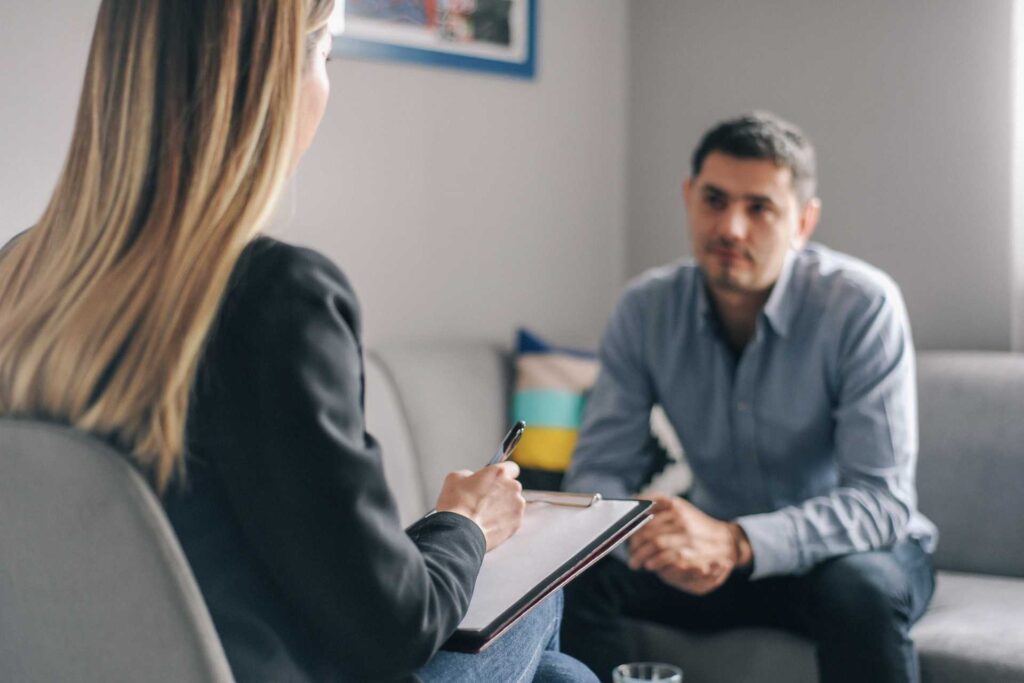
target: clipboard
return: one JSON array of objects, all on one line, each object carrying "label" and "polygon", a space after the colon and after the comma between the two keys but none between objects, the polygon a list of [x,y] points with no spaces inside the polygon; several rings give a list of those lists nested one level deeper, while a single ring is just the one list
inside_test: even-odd
[{"label": "clipboard", "polygon": [[581,504],[578,494],[570,497],[577,502],[560,502],[552,492],[549,499],[536,495],[528,505],[523,525],[518,533],[485,556],[470,605],[459,627],[442,648],[449,650],[472,653],[481,652],[553,592],[567,584],[607,554],[650,519],[651,501],[627,499],[603,499],[597,495],[587,495],[590,504]]}]

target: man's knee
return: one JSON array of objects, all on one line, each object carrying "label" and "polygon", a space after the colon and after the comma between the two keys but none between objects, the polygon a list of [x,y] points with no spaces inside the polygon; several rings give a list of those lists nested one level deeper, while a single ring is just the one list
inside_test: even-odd
[{"label": "man's knee", "polygon": [[855,629],[865,636],[909,629],[911,622],[911,597],[909,581],[905,571],[888,552],[877,551],[849,555],[833,559],[812,570],[813,587],[809,607],[815,627],[827,632],[834,629],[848,633]]},{"label": "man's knee", "polygon": [[565,620],[571,622],[579,619],[590,620],[594,618],[605,618],[617,616],[622,608],[622,568],[622,563],[612,558],[605,558],[566,586],[564,590],[565,600]]}]

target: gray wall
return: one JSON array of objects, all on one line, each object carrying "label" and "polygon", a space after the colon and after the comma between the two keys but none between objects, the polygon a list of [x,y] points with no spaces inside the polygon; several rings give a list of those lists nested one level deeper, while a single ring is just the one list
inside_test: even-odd
[{"label": "gray wall", "polygon": [[561,343],[594,344],[624,275],[625,149],[627,3],[623,0],[543,0],[540,4],[539,72],[535,80],[520,80],[401,64],[337,59],[331,63],[332,100],[316,141],[297,173],[292,212],[286,200],[278,234],[323,248],[343,266],[360,293],[370,342],[473,337],[509,342],[516,323],[528,323]]},{"label": "gray wall", "polygon": [[69,143],[98,0],[4,0],[0,5],[0,155],[0,243],[34,223],[40,216],[53,189]]},{"label": "gray wall", "polygon": [[[593,344],[624,276],[626,52],[627,6],[625,0],[550,0],[541,2],[538,77],[529,81],[409,65],[335,59],[330,65],[332,100],[317,139],[284,197],[271,233],[324,250],[344,268],[361,295],[367,342],[374,344],[414,339],[473,338],[510,342],[515,324],[525,323],[563,343]],[[0,5],[0,185],[0,241],[39,218],[66,152],[97,0],[21,0]]]},{"label": "gray wall", "polygon": [[[541,0],[539,77],[526,81],[391,63],[336,60],[329,66],[335,91],[319,137],[285,196],[273,233],[323,249],[344,266],[362,296],[369,343],[462,336],[506,341],[515,323],[529,323],[563,343],[593,344],[625,276],[687,252],[679,190],[691,148],[704,128],[721,117],[756,107],[771,108],[800,122],[818,143],[825,214],[818,239],[875,263],[897,277],[905,294],[921,347],[1009,348],[1011,331],[1011,170],[1012,104],[1011,0],[866,0],[856,3],[814,0]],[[0,241],[32,223],[42,210],[66,151],[96,0],[16,0],[0,6]]]},{"label": "gray wall", "polygon": [[632,274],[688,251],[679,188],[700,133],[718,119],[755,108],[768,108],[801,124],[817,144],[824,213],[817,240],[881,266],[901,283],[919,347],[1009,349],[1011,328],[1012,1],[912,0],[863,0],[856,2],[809,0],[641,0],[630,5],[627,209],[627,273]]}]

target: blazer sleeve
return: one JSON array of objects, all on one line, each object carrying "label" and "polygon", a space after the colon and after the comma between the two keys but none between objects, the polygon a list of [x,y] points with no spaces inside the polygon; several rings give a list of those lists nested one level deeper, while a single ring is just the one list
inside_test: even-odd
[{"label": "blazer sleeve", "polygon": [[472,520],[450,512],[431,515],[404,531],[385,479],[377,443],[365,432],[362,406],[363,380],[357,304],[353,292],[342,274],[325,256],[279,243],[247,270],[228,296],[217,337],[224,342],[212,352],[211,381],[219,383],[214,410],[202,420],[215,435],[212,455],[247,541],[285,594],[336,658],[340,670],[357,679],[383,680],[403,677],[425,664],[457,627],[468,606],[485,550],[484,535]]}]

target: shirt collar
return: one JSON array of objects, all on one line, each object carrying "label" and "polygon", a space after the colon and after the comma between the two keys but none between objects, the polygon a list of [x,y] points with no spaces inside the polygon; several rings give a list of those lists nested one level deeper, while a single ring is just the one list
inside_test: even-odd
[{"label": "shirt collar", "polygon": [[797,251],[790,249],[786,254],[783,267],[763,310],[763,314],[776,334],[781,337],[787,336],[797,307],[796,281],[793,275],[797,258]]},{"label": "shirt collar", "polygon": [[[797,303],[795,294],[796,284],[793,276],[797,255],[796,250],[789,250],[786,254],[782,269],[762,312],[775,333],[781,337],[787,336],[796,311]],[[700,330],[710,329],[718,330],[718,318],[710,303],[706,279],[703,272],[697,267],[698,284],[697,288],[697,301],[698,325]]]}]

